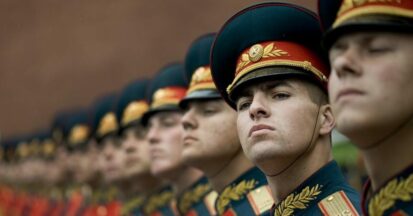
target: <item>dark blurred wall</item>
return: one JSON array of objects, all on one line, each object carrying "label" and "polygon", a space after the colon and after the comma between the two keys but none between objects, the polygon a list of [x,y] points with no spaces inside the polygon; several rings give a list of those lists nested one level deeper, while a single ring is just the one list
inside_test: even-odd
[{"label": "dark blurred wall", "polygon": [[[130,81],[142,77],[150,77],[164,64],[171,61],[182,60],[191,41],[203,33],[217,31],[224,22],[237,11],[257,1],[235,0],[224,1],[220,0],[203,1],[193,0],[159,1],[117,0],[0,0],[0,133],[4,136],[29,132],[49,126],[54,114],[59,110],[79,106],[90,106],[96,97],[106,92],[119,90]],[[317,7],[315,0],[291,0],[286,2],[299,3],[313,10]]]}]

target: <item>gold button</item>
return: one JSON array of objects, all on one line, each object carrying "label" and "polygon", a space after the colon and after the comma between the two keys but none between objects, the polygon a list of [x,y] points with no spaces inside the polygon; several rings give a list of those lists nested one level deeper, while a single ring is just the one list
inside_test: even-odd
[{"label": "gold button", "polygon": [[331,202],[334,198],[333,196],[329,196],[327,199],[327,201]]},{"label": "gold button", "polygon": [[250,48],[248,53],[250,61],[255,62],[259,61],[262,57],[264,53],[264,49],[262,45],[260,44],[256,44],[254,45]]}]

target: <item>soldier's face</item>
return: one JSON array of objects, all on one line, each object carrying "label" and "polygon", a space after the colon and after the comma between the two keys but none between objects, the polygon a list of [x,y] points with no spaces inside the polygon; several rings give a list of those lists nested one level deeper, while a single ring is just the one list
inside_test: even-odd
[{"label": "soldier's face", "polygon": [[354,33],[343,36],[336,41],[329,52],[329,57],[332,67],[332,72],[329,81],[329,87],[330,101],[337,120],[337,129],[350,138],[361,147],[366,147],[380,140],[405,123],[412,126],[413,104],[413,35],[390,33]]},{"label": "soldier's face", "polygon": [[75,181],[80,183],[88,181],[94,177],[97,171],[96,168],[96,164],[97,154],[96,149],[90,147],[84,151],[81,151],[74,153],[75,158],[72,159],[75,160],[76,164],[75,171],[74,169],[73,176],[75,180]]},{"label": "soldier's face", "polygon": [[101,152],[99,155],[100,169],[106,182],[109,183],[119,180],[122,178],[123,167],[123,163],[125,155],[124,151],[120,147],[120,140],[116,138],[111,137],[103,140],[103,143],[101,143]]},{"label": "soldier's face", "polygon": [[241,92],[236,102],[238,115],[237,124],[238,132],[242,146],[248,158],[265,171],[274,173],[279,171],[292,162],[307,149],[311,141],[313,133],[318,137],[318,125],[315,129],[319,107],[319,104],[312,100],[310,94],[310,88],[318,88],[302,81],[289,79],[287,80],[269,81],[248,86]]},{"label": "soldier's face", "polygon": [[221,99],[216,99],[218,100],[198,101],[189,102],[188,107],[182,119],[182,124],[184,129],[183,140],[184,144],[183,155],[185,162],[197,167],[215,170],[216,169],[221,169],[221,167],[226,161],[232,159],[236,153],[237,154],[241,147],[239,141],[236,126],[237,113]]},{"label": "soldier's face", "polygon": [[148,174],[150,171],[149,145],[148,139],[146,137],[146,128],[140,126],[136,126],[127,129],[123,134],[122,139],[122,148],[125,153],[124,170],[124,174],[126,178],[137,175]]},{"label": "soldier's face", "polygon": [[182,115],[180,112],[160,112],[151,117],[149,121],[147,138],[148,138],[150,144],[149,148],[151,163],[151,172],[156,176],[168,178],[180,174],[176,171],[183,167],[182,155],[182,134],[183,130],[180,123]]}]

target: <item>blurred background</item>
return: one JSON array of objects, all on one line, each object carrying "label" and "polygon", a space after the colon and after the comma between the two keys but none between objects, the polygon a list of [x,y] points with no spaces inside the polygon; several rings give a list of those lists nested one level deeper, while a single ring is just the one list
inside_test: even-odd
[{"label": "blurred background", "polygon": [[[219,0],[142,1],[134,0],[73,0],[67,1],[45,0],[0,0],[0,133],[2,137],[25,133],[48,127],[55,113],[68,107],[89,106],[98,96],[111,91],[120,89],[129,82],[141,77],[149,77],[167,62],[182,60],[190,42],[200,35],[209,32],[218,31],[225,21],[236,12],[258,1],[236,0],[225,1]],[[286,2],[297,3],[316,11],[316,0],[291,0]]]}]

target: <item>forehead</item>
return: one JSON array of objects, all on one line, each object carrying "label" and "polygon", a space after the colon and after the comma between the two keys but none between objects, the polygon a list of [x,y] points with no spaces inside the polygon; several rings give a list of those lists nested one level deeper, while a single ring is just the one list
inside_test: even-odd
[{"label": "forehead", "polygon": [[272,80],[257,82],[252,82],[247,85],[244,86],[242,90],[240,90],[239,95],[239,97],[250,95],[254,94],[254,92],[263,91],[267,91],[275,88],[279,88],[283,87],[293,89],[299,89],[304,83],[304,82],[298,79],[294,78],[286,78],[282,79]]},{"label": "forehead", "polygon": [[334,43],[333,46],[338,43],[345,42],[350,42],[350,41],[362,44],[366,44],[366,42],[370,42],[375,39],[386,40],[393,42],[398,39],[407,38],[413,39],[412,38],[413,34],[400,33],[394,32],[373,31],[369,32],[352,32],[341,35]]},{"label": "forehead", "polygon": [[152,115],[149,120],[149,123],[152,124],[156,122],[161,121],[165,119],[176,118],[180,118],[182,116],[182,112],[180,111],[160,111],[162,112],[158,112]]},{"label": "forehead", "polygon": [[225,103],[223,99],[201,99],[197,100],[193,100],[188,102],[188,108],[197,107],[202,107],[206,105],[220,105],[220,104],[224,105]]}]

